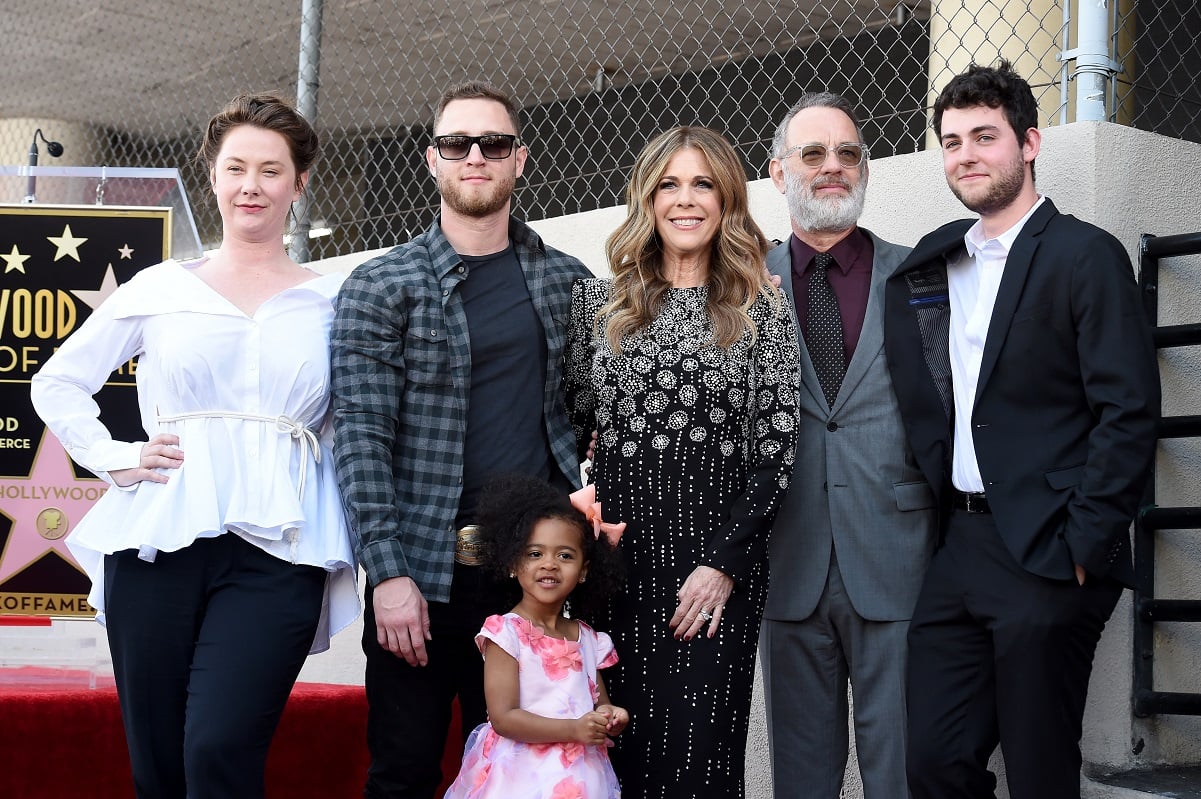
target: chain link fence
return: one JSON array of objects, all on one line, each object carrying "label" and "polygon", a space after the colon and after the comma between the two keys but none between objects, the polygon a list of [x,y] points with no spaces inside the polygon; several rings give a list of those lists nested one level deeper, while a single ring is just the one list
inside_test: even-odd
[{"label": "chain link fence", "polygon": [[[203,240],[213,245],[220,237],[220,222],[208,192],[207,177],[192,161],[204,121],[239,90],[277,89],[295,96],[303,30],[319,21],[320,39],[309,41],[307,66],[317,75],[315,122],[325,141],[310,185],[308,219],[323,235],[310,241],[310,259],[394,245],[428,226],[438,199],[424,164],[435,100],[445,86],[480,77],[510,90],[525,107],[523,136],[532,155],[517,196],[517,213],[532,220],[619,204],[633,158],[651,136],[675,124],[704,124],[723,132],[736,146],[751,178],[764,177],[775,123],[804,90],[829,90],[845,94],[858,104],[873,158],[927,147],[927,112],[938,87],[973,60],[986,64],[1005,54],[1036,87],[1047,125],[1068,120],[1067,67],[1056,56],[1070,45],[1072,10],[1057,0],[877,1],[653,0],[464,0],[282,0],[143,3],[123,0],[98,5],[68,0],[73,24],[48,27],[42,0],[8,0],[0,11],[0,28],[33,33],[1,34],[14,73],[0,92],[0,119],[53,120],[86,126],[93,140],[80,165],[180,167]],[[1201,51],[1193,33],[1201,28],[1197,4],[1189,0],[1126,1],[1113,8],[1113,56],[1125,69],[1111,85],[1110,114],[1114,120],[1167,135],[1201,142]],[[0,152],[22,152],[34,128],[0,127]]]},{"label": "chain link fence", "polygon": [[1197,37],[1201,28],[1201,5],[1194,0],[1146,0],[1138,3],[1120,3],[1114,7],[1113,41],[1112,50],[1121,69],[1111,84],[1110,116],[1112,120],[1167,136],[1196,142],[1201,141],[1201,40]]}]

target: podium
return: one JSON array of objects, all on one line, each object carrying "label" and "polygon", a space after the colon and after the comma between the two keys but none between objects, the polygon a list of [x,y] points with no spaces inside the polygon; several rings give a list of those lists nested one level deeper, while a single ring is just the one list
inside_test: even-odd
[{"label": "podium", "polygon": [[[180,175],[176,169],[0,166],[0,614],[0,622],[9,617],[91,617],[94,611],[85,603],[90,581],[73,562],[64,541],[73,527],[109,486],[73,463],[34,413],[29,396],[29,380],[65,338],[78,329],[111,292],[141,269],[171,257],[198,257],[202,250]],[[116,370],[96,397],[102,420],[119,440],[143,440],[136,398],[136,362],[132,361]],[[52,202],[21,202],[36,186],[38,198]]]},{"label": "podium", "polygon": [[28,166],[0,165],[0,204],[26,205],[22,201],[28,195],[31,180],[35,182],[38,201],[30,206],[37,208],[64,206],[107,208],[168,208],[172,210],[172,225],[169,246],[171,256],[182,260],[199,257],[202,253],[201,243],[179,170],[174,168],[86,167]]}]

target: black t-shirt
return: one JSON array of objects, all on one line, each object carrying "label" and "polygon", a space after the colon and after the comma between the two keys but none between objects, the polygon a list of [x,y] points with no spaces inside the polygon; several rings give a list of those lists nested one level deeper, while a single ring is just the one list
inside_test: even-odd
[{"label": "black t-shirt", "polygon": [[494,476],[503,473],[521,473],[546,479],[550,478],[552,458],[542,411],[546,373],[546,336],[531,299],[519,261],[511,245],[502,252],[484,256],[461,256],[468,274],[458,287],[465,309],[470,337],[471,377],[464,455],[463,489],[457,524],[470,524],[481,488]]}]

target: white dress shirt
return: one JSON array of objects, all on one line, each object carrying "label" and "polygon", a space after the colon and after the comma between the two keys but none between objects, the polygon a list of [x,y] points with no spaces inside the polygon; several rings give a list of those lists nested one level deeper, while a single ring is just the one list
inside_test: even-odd
[{"label": "white dress shirt", "polygon": [[136,548],[144,560],[153,561],[158,551],[178,551],[200,538],[232,533],[283,561],[321,567],[329,572],[321,621],[312,651],[327,649],[329,637],[358,616],[357,567],[334,472],[329,407],[329,333],[341,275],[320,276],[272,296],[250,317],[190,271],[204,260],[184,263],[169,261],[143,270],[116,291],[70,336],[30,382],[35,409],[74,460],[111,483],[108,471],[138,466],[143,442],[114,442],[92,398],[116,367],[137,356],[137,391],[142,424],[150,437],[159,432],[177,433],[185,459],[179,469],[163,469],[167,483],[140,482],[126,489],[111,487],[68,536],[68,548],[93,581],[89,600],[103,623],[103,555]]},{"label": "white dress shirt", "polygon": [[984,492],[985,488],[978,464],[972,433],[972,414],[988,330],[1009,251],[1029,218],[1046,198],[1040,194],[1038,200],[1016,224],[995,238],[985,239],[982,221],[977,221],[965,234],[966,253],[948,259],[948,287],[950,306],[950,355],[955,413],[952,470],[952,481],[955,488],[965,492]]}]

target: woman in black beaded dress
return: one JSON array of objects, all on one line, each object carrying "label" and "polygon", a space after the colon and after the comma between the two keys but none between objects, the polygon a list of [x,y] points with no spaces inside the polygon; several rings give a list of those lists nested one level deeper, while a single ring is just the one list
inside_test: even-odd
[{"label": "woman in black beaded dress", "polygon": [[797,339],[788,308],[763,274],[766,240],[748,213],[746,175],[734,150],[719,134],[705,128],[683,127],[667,131],[651,141],[636,160],[627,194],[628,216],[606,243],[612,280],[584,280],[575,284],[566,371],[570,412],[582,452],[595,429],[599,433],[592,472],[605,520],[628,524],[621,543],[630,582],[605,623],[623,657],[610,679],[612,695],[630,710],[631,722],[613,755],[625,799],[742,797],[745,746],[760,619],[767,587],[766,551],[770,526],[792,470],[796,439]]}]

